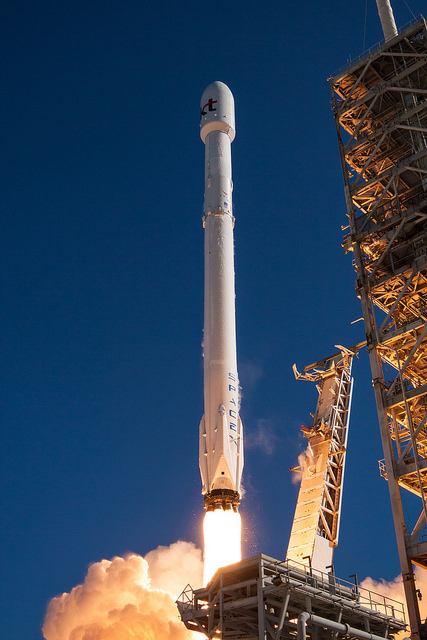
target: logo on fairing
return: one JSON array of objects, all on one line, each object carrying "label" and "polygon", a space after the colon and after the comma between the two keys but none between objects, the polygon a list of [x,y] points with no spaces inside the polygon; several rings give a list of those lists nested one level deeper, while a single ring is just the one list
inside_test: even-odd
[{"label": "logo on fairing", "polygon": [[207,112],[217,111],[216,110],[213,105],[217,103],[217,100],[213,100],[211,97],[208,102],[201,108],[201,112],[200,116],[201,118],[206,115],[207,115]]}]

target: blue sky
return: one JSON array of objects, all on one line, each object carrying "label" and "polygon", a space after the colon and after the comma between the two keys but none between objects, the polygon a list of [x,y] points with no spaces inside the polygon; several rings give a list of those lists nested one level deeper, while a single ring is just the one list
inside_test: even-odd
[{"label": "blue sky", "polygon": [[[202,501],[198,465],[198,426],[203,410],[202,350],[203,304],[203,147],[198,130],[199,100],[204,87],[215,79],[228,83],[235,97],[237,134],[233,146],[238,357],[243,396],[241,412],[248,439],[244,477],[246,496],[242,505],[246,557],[261,552],[284,558],[297,494],[289,473],[305,443],[299,431],[318,398],[314,384],[293,380],[292,363],[302,367],[335,351],[334,344],[352,345],[364,339],[363,323],[349,324],[361,315],[350,257],[341,250],[341,225],[346,223],[343,185],[327,77],[382,37],[374,0],[368,0],[365,34],[365,2],[355,0],[303,3],[236,1],[226,4],[120,1],[3,2],[0,18],[2,71],[1,209],[2,337],[2,513],[3,517],[1,618],[3,638],[39,639],[47,600],[81,582],[89,563],[133,550],[141,554],[183,538],[201,544]],[[355,385],[339,547],[335,556],[336,574],[393,578],[399,570],[386,483],[379,477],[377,461],[382,455],[367,354],[363,351],[354,367]],[[421,0],[393,2],[398,27],[423,10]]]}]

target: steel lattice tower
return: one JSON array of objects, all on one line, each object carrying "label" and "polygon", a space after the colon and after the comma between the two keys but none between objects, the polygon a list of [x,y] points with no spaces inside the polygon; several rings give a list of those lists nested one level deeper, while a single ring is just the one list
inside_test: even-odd
[{"label": "steel lattice tower", "polygon": [[316,409],[311,426],[302,426],[301,430],[308,441],[308,446],[304,456],[304,465],[296,468],[301,474],[301,483],[286,558],[304,564],[326,573],[333,563],[333,552],[338,543],[344,473],[353,381],[351,374],[352,361],[357,349],[352,351],[341,347],[341,352],[305,368],[304,373],[300,374],[294,365],[293,369],[297,379],[305,379],[316,383],[319,395]]},{"label": "steel lattice tower", "polygon": [[[427,514],[426,505],[427,483],[427,35],[425,19],[421,18],[329,80],[336,123],[350,230],[344,241],[345,250],[353,252],[357,277],[356,288],[362,307],[384,455],[380,465],[382,475],[388,480],[395,530],[410,621],[412,638],[419,638],[421,628],[412,563],[427,568]],[[405,494],[403,488],[419,497],[419,518],[410,523],[405,521],[402,501]]]}]

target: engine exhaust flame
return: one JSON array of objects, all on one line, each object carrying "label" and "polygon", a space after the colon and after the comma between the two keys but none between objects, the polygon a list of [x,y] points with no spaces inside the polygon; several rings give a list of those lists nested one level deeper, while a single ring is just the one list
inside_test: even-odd
[{"label": "engine exhaust flame", "polygon": [[206,586],[218,568],[241,561],[241,518],[240,514],[231,510],[216,509],[216,510],[206,512],[203,525],[204,533],[204,572],[203,581]]}]

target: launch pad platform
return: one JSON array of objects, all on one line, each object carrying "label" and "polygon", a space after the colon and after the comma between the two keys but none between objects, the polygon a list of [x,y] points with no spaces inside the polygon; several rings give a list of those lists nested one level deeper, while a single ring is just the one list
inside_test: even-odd
[{"label": "launch pad platform", "polygon": [[187,628],[193,631],[200,632],[210,639],[217,638],[232,640],[276,640],[293,639],[304,640],[308,637],[314,640],[335,640],[343,636],[366,640],[378,640],[391,637],[406,628],[403,604],[340,579],[331,572],[326,574],[289,560],[279,561],[262,554],[218,570],[206,587],[194,590],[188,585],[178,598],[177,604],[181,618]]}]

